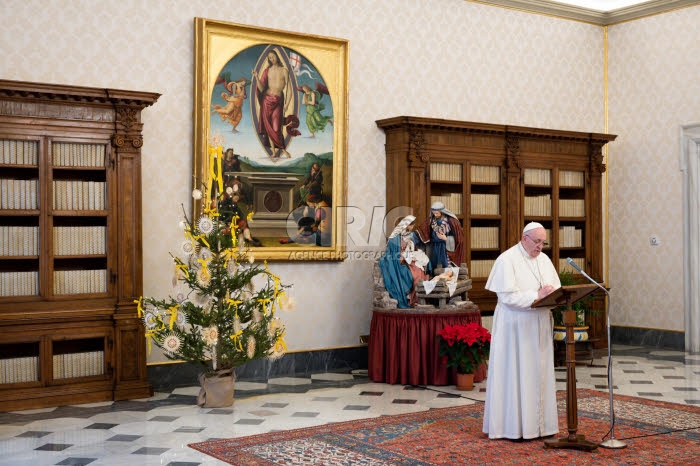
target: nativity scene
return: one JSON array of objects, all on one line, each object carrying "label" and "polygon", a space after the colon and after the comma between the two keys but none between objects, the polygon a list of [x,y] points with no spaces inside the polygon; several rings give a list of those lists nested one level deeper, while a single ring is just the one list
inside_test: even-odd
[{"label": "nativity scene", "polygon": [[462,310],[476,310],[477,306],[468,299],[468,292],[472,286],[472,281],[469,277],[466,264],[462,262],[464,247],[464,235],[459,219],[441,202],[436,202],[431,205],[430,216],[417,226],[416,217],[411,215],[404,217],[396,226],[388,238],[386,250],[374,265],[373,276],[374,285],[373,302],[375,309],[411,309],[427,311],[452,308]]}]

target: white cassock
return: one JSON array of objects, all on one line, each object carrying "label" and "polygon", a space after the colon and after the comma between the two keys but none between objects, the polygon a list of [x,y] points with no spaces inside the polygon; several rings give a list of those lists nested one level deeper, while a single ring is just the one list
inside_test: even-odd
[{"label": "white cassock", "polygon": [[498,300],[493,319],[491,348],[489,357],[483,430],[492,439],[502,438],[527,439],[551,435],[559,433],[553,355],[553,332],[550,308],[531,309],[530,305],[537,299],[540,286],[551,285],[556,289],[561,286],[558,275],[549,257],[542,253],[535,258],[530,257],[520,242],[500,255],[493,266],[485,288],[497,293]]}]

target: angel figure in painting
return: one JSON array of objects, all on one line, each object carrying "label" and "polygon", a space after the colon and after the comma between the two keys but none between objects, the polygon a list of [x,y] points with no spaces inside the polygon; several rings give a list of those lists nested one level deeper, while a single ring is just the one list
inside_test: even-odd
[{"label": "angel figure in painting", "polygon": [[232,127],[232,132],[238,132],[237,127],[241,120],[243,114],[242,109],[243,105],[243,101],[247,98],[246,87],[249,83],[244,77],[239,80],[228,82],[224,85],[228,92],[222,92],[221,97],[228,103],[224,106],[218,105],[213,105],[213,111],[219,115],[222,121],[228,122]]},{"label": "angel figure in painting", "polygon": [[316,82],[316,88],[315,90],[305,84],[297,89],[303,93],[301,104],[305,105],[306,113],[306,123],[310,133],[310,137],[314,138],[317,131],[324,131],[327,124],[333,125],[332,116],[321,115],[321,112],[325,109],[325,105],[321,101],[324,94],[329,95],[327,87],[320,82]]}]

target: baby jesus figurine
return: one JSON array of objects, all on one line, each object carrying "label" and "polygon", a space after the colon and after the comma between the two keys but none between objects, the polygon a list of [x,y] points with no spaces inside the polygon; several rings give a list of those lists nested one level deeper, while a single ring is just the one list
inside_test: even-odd
[{"label": "baby jesus figurine", "polygon": [[444,270],[441,274],[437,275],[428,281],[424,281],[423,284],[426,294],[430,294],[435,288],[442,278],[445,282],[447,286],[450,296],[454,295],[457,285],[457,280],[459,272],[459,267],[449,267]]},{"label": "baby jesus figurine", "polygon": [[437,275],[430,280],[436,282],[437,282],[441,279],[445,279],[446,282],[452,281],[454,280],[452,280],[455,275],[453,268],[448,268],[446,271],[441,274]]}]

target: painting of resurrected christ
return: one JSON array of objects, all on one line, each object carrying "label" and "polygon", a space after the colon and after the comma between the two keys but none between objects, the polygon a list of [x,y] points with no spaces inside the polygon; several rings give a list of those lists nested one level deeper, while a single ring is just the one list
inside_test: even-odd
[{"label": "painting of resurrected christ", "polygon": [[[256,212],[251,230],[257,242],[266,246],[328,246],[332,245],[333,165],[333,105],[324,78],[309,60],[292,49],[276,44],[263,44],[244,49],[230,59],[218,74],[211,96],[210,140],[218,140],[226,154],[231,153],[237,160],[237,169],[232,172],[222,165],[224,181],[236,180],[236,191],[242,211]],[[314,183],[307,182],[310,173],[314,173]],[[305,235],[298,235],[303,224]]]},{"label": "painting of resurrected christ", "polygon": [[292,158],[286,148],[288,142],[292,137],[302,135],[297,129],[299,125],[297,88],[294,74],[290,72],[289,61],[282,58],[286,56],[283,49],[279,47],[269,46],[263,53],[252,72],[255,89],[251,110],[261,143],[271,157],[276,158],[282,156]]},{"label": "painting of resurrected christ", "polygon": [[212,117],[210,121],[210,132],[224,138],[225,145],[229,143],[236,148],[236,153],[260,162],[277,164],[282,160],[302,157],[307,153],[317,154],[333,154],[333,119],[334,108],[326,82],[312,63],[299,53],[283,46],[274,44],[263,44],[244,49],[229,60],[218,74],[210,98]]},{"label": "painting of resurrected christ", "polygon": [[247,245],[255,250],[255,257],[274,260],[342,260],[346,239],[346,197],[348,40],[271,30],[195,17],[195,108],[194,179],[206,187],[205,201],[194,202],[194,216],[207,209],[235,204],[239,218],[247,220],[244,236]]}]

